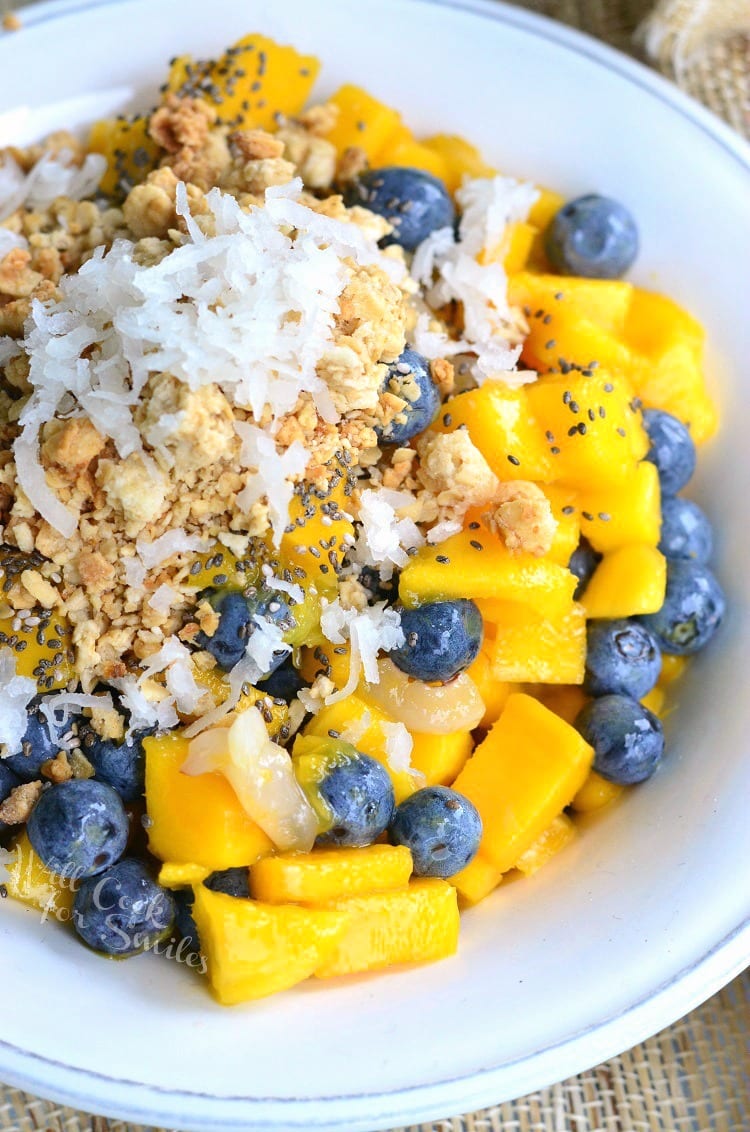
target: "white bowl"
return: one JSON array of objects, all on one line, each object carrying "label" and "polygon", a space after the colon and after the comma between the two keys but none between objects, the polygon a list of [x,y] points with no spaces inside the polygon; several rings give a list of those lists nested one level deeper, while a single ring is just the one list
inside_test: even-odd
[{"label": "white bowl", "polygon": [[638,217],[643,247],[635,279],[666,290],[700,316],[709,328],[711,368],[725,413],[721,438],[703,455],[697,489],[719,531],[719,569],[731,600],[728,622],[712,648],[695,663],[679,693],[680,710],[669,722],[669,757],[654,781],[633,791],[537,877],[508,886],[464,918],[459,957],[433,966],[300,989],[244,1008],[220,1009],[185,968],[151,957],[117,965],[94,958],[68,933],[5,900],[0,927],[0,1079],[89,1110],[182,1129],[371,1129],[435,1118],[524,1094],[608,1058],[687,1012],[741,970],[750,955],[750,855],[747,664],[749,578],[747,524],[750,458],[743,391],[750,354],[747,301],[750,285],[750,152],[727,128],[651,73],[593,41],[515,9],[473,0],[454,5],[402,0],[325,0],[273,2],[134,0],[85,4],[77,0],[24,10],[24,31],[0,40],[0,111],[25,103],[32,110],[4,116],[2,141],[36,134],[119,101],[111,87],[155,88],[167,57],[182,51],[210,54],[247,30],[261,30],[319,54],[325,62],[321,93],[354,79],[401,108],[416,131],[465,132],[502,168],[573,193],[594,189],[622,198]]}]

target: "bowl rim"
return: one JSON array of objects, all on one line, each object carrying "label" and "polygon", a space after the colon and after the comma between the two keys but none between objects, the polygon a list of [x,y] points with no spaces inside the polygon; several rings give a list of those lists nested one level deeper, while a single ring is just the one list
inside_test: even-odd
[{"label": "bowl rim", "polygon": [[[156,1086],[72,1066],[0,1040],[0,1071],[10,1085],[77,1107],[96,1105],[98,1110],[127,1120],[193,1129],[318,1129],[367,1130],[440,1118],[458,1103],[466,1111],[505,1100],[501,1078],[513,1069],[520,1096],[553,1083],[592,1064],[586,1048],[597,1038],[595,1063],[600,1063],[637,1043],[688,1013],[742,972],[750,963],[750,920],[748,916],[704,954],[622,1010],[535,1052],[435,1083],[422,1083],[394,1089],[311,1097],[268,1097],[219,1094]],[[511,6],[503,0],[407,0],[412,4],[452,9],[513,27],[603,67],[665,104],[704,133],[740,165],[750,178],[750,144],[736,131],[670,81],[638,61],[582,32],[535,12]],[[23,27],[32,28],[98,8],[123,8],[136,0],[39,0],[22,9]],[[190,1103],[189,1116],[183,1102]]]}]

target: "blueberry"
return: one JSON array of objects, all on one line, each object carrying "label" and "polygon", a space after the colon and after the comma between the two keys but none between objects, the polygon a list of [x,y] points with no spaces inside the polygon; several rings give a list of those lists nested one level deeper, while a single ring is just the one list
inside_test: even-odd
[{"label": "blueberry", "polygon": [[667,497],[662,500],[662,516],[660,550],[668,559],[682,559],[691,560],[703,565],[707,563],[711,557],[713,549],[713,535],[711,525],[707,517],[698,505],[689,500],[678,497]]},{"label": "blueberry", "polygon": [[105,954],[123,958],[137,954],[153,946],[172,932],[175,920],[175,902],[170,892],[156,884],[142,862],[133,858],[126,858],[110,868],[100,876],[85,878],[76,894],[73,909],[73,922],[78,935],[93,949]]},{"label": "blueberry", "polygon": [[68,721],[62,728],[53,722],[50,729],[46,716],[40,711],[44,698],[37,698],[30,704],[26,731],[22,740],[21,751],[4,759],[5,765],[15,772],[22,781],[31,782],[40,778],[41,768],[44,763],[55,758],[63,746],[60,740],[61,733],[68,731],[73,721]]},{"label": "blueberry", "polygon": [[204,882],[205,886],[212,891],[226,894],[235,897],[249,899],[250,895],[249,888],[249,867],[243,867],[235,867],[213,872]]},{"label": "blueberry", "polygon": [[[15,788],[21,784],[21,780],[7,764],[7,759],[0,759],[0,803],[4,802],[10,795]],[[8,824],[0,820],[0,836],[10,828]]]},{"label": "blueberry", "polygon": [[383,389],[406,401],[406,405],[399,415],[384,428],[375,428],[383,443],[403,445],[428,428],[436,416],[440,406],[440,395],[431,377],[429,361],[422,355],[408,347],[389,368]]},{"label": "blueberry", "polygon": [[482,834],[482,821],[476,807],[462,794],[443,786],[432,786],[418,790],[398,806],[389,829],[392,844],[408,846],[412,854],[415,875],[448,878],[461,871],[477,854]]},{"label": "blueberry", "polygon": [[630,697],[621,695],[606,695],[592,701],[583,708],[576,718],[574,726],[595,751],[593,770],[611,782],[627,785],[638,783],[650,777],[660,763],[664,750],[664,739],[662,726],[659,720],[652,712]]},{"label": "blueberry", "polygon": [[358,751],[349,744],[338,740],[332,745],[330,762],[317,786],[321,798],[332,818],[330,831],[318,836],[316,843],[320,845],[363,846],[373,843],[389,825],[395,806],[394,792],[388,773],[380,762]]},{"label": "blueberry", "polygon": [[287,655],[277,669],[258,683],[258,689],[273,698],[283,699],[289,704],[301,689],[307,686],[307,683],[293,663],[292,655]]},{"label": "blueberry", "polygon": [[661,654],[655,636],[642,624],[632,620],[590,620],[587,627],[587,647],[584,689],[589,695],[598,696],[614,693],[640,699],[652,689],[658,678],[661,666]]},{"label": "blueberry", "polygon": [[391,166],[365,171],[348,189],[345,200],[348,206],[360,205],[383,217],[393,225],[394,232],[380,241],[382,247],[396,244],[411,252],[435,230],[453,226],[456,215],[452,200],[443,182],[426,171],[407,167]]},{"label": "blueberry", "polygon": [[642,616],[640,620],[654,633],[663,652],[673,655],[690,655],[705,647],[723,620],[726,604],[722,589],[712,572],[705,566],[695,562],[684,560],[673,560],[667,562],[667,577],[666,594],[663,606],[657,613]]},{"label": "blueberry", "polygon": [[200,953],[200,944],[198,930],[193,916],[194,896],[192,889],[180,889],[172,893],[175,907],[175,921],[174,926],[177,937],[184,941],[183,952],[190,953]]},{"label": "blueberry", "polygon": [[686,426],[673,415],[658,409],[644,409],[643,414],[643,423],[651,443],[646,459],[656,465],[659,475],[661,490],[663,495],[675,495],[690,479],[696,467],[696,452],[694,443]]},{"label": "blueberry", "polygon": [[567,568],[579,579],[573,597],[575,601],[580,600],[602,556],[593,549],[585,536],[581,536],[578,546],[571,556]]},{"label": "blueberry", "polygon": [[[212,637],[202,632],[195,637],[198,647],[209,651],[223,670],[228,672],[244,656],[249,638],[257,627],[254,618],[260,616],[276,623],[283,629],[292,628],[295,623],[285,596],[263,586],[257,593],[248,596],[245,592],[228,590],[204,591],[202,595],[212,606],[219,615],[219,623]],[[281,651],[273,659],[268,673],[273,672],[283,661],[288,652]]]},{"label": "blueberry", "polygon": [[361,570],[358,580],[368,593],[368,600],[372,602],[385,601],[391,604],[397,600],[400,572],[396,569],[390,579],[386,580],[381,579],[378,569],[370,566],[364,566]]},{"label": "blueberry", "polygon": [[467,598],[449,601],[430,602],[413,609],[401,611],[401,625],[405,638],[404,645],[390,652],[390,657],[398,667],[408,675],[426,682],[448,682],[469,666],[479,653],[483,638],[483,623],[481,614],[474,602]]},{"label": "blueberry", "polygon": [[595,194],[588,194],[568,202],[555,214],[545,233],[545,248],[547,256],[555,269],[562,274],[608,279],[620,278],[636,259],[639,244],[637,227],[629,211],[617,201]]},{"label": "blueberry", "polygon": [[28,821],[27,830],[32,846],[42,861],[53,873],[76,878],[93,876],[104,871],[117,861],[125,851],[129,831],[128,818],[118,794],[111,786],[91,780],[69,780],[53,786],[41,795]]},{"label": "blueberry", "polygon": [[131,803],[141,799],[145,790],[145,754],[142,741],[149,732],[135,732],[120,743],[102,738],[89,726],[84,724],[78,729],[83,753],[94,768],[96,781],[103,782],[113,787],[124,802]]}]

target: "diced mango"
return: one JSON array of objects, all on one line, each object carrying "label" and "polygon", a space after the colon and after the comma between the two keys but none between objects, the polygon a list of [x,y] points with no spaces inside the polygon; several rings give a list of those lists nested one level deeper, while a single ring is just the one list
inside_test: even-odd
[{"label": "diced mango", "polygon": [[660,718],[663,717],[666,701],[666,694],[665,689],[657,684],[651,691],[640,700],[642,704]]},{"label": "diced mango", "polygon": [[624,483],[632,474],[636,464],[648,452],[649,442],[633,397],[632,389],[626,379],[597,370],[590,377],[579,373],[546,375],[526,388],[531,410],[540,427],[548,433],[549,445],[557,450],[553,467],[555,481],[585,489],[592,483],[602,487]]},{"label": "diced mango", "polygon": [[451,732],[446,734],[412,733],[413,745],[411,756],[412,767],[424,776],[424,785],[451,785],[465,764],[473,749],[473,741],[470,732]]},{"label": "diced mango", "polygon": [[375,844],[360,848],[317,849],[310,853],[287,853],[262,859],[250,868],[250,892],[255,899],[271,904],[296,903],[318,905],[351,897],[403,888],[408,884],[412,871],[412,860],[410,850],[403,846]]},{"label": "diced mango", "polygon": [[389,765],[386,755],[386,738],[381,725],[395,722],[381,709],[353,694],[345,699],[323,708],[310,721],[304,729],[303,735],[326,738],[332,730],[345,738],[349,733],[353,737],[347,740],[358,750],[382,763],[387,771],[393,785],[397,803],[412,794],[416,788],[415,778],[407,771],[395,770]]},{"label": "diced mango", "polygon": [[165,888],[176,889],[198,885],[210,875],[211,870],[204,866],[185,862],[168,862],[161,865],[158,877],[158,883]]},{"label": "diced mango", "polygon": [[[235,709],[237,713],[250,709],[263,700],[263,712],[269,734],[272,738],[276,738],[288,722],[288,706],[276,701],[260,689],[248,685],[240,697]],[[203,670],[196,667],[194,671],[196,682],[208,691],[217,707],[225,702],[231,691],[226,673],[217,667],[213,669]]]},{"label": "diced mango", "polygon": [[591,812],[602,808],[620,796],[626,790],[624,786],[610,782],[592,770],[587,777],[584,783],[571,802],[572,809],[580,813]]},{"label": "diced mango", "polygon": [[168,90],[182,96],[199,97],[217,108],[219,123],[236,129],[245,125],[273,131],[284,116],[294,116],[303,109],[320,69],[320,62],[316,57],[301,54],[293,47],[280,44],[261,34],[253,33],[241,38],[226,53],[215,60],[195,60],[190,56],[180,56],[172,62],[167,82]]},{"label": "diced mango", "polygon": [[412,607],[429,600],[457,598],[492,599],[533,605],[541,616],[554,618],[569,610],[577,580],[565,567],[527,553],[512,553],[500,539],[484,528],[479,530],[464,530],[436,546],[426,546],[411,558],[400,576],[399,594],[404,605]]},{"label": "diced mango", "polygon": [[318,675],[327,674],[338,690],[346,685],[349,676],[351,659],[349,643],[334,645],[327,641],[323,644],[312,647],[303,647],[300,651],[299,670],[304,679],[312,684]]},{"label": "diced mango", "polygon": [[420,143],[412,138],[406,138],[393,143],[393,139],[389,140],[384,149],[380,153],[378,159],[379,164],[386,166],[394,165],[424,170],[445,182],[447,175],[447,164],[443,156],[430,147]]},{"label": "diced mango", "polygon": [[596,550],[602,553],[632,544],[639,544],[656,547],[660,541],[661,521],[661,495],[658,473],[654,464],[645,460],[635,466],[626,481],[616,485],[602,486],[595,480],[596,486],[578,489],[577,504],[582,532]]},{"label": "diced mango", "polygon": [[241,589],[257,583],[261,576],[262,558],[254,555],[240,560],[227,548],[217,542],[208,550],[194,556],[185,583],[199,591],[211,587],[222,588],[226,587]]},{"label": "diced mango", "polygon": [[613,619],[657,612],[663,604],[666,590],[666,560],[663,554],[651,545],[631,544],[606,553],[595,570],[582,597],[582,602],[588,617]]},{"label": "diced mango", "polygon": [[567,566],[571,556],[579,544],[581,531],[580,517],[575,506],[576,496],[574,490],[557,484],[546,484],[541,486],[550,503],[557,526],[553,542],[547,555],[551,561]]},{"label": "diced mango", "polygon": [[590,701],[579,685],[572,685],[548,686],[543,685],[533,690],[533,694],[550,710],[568,723],[572,725],[582,708]]},{"label": "diced mango", "polygon": [[488,727],[498,719],[511,693],[518,690],[515,686],[497,679],[494,675],[492,669],[492,655],[493,637],[487,635],[487,626],[485,626],[485,639],[476,659],[467,670],[467,674],[473,679],[485,704],[485,714],[481,722],[482,727]]},{"label": "diced mango", "polygon": [[[337,591],[337,571],[341,566],[348,542],[353,539],[353,524],[347,508],[349,487],[346,475],[342,472],[322,500],[311,490],[293,496],[289,508],[289,527],[282,536],[279,552],[280,564],[292,573],[294,581],[307,590],[313,585],[321,594],[329,595]],[[310,553],[310,546],[318,551],[319,556]]]},{"label": "diced mango", "polygon": [[450,882],[457,890],[462,902],[472,905],[478,903],[491,893],[502,881],[502,871],[483,856],[480,851],[466,867],[457,874],[450,878]]},{"label": "diced mango", "polygon": [[554,215],[564,204],[566,198],[557,192],[541,186],[535,186],[539,194],[538,198],[530,208],[528,221],[542,231],[546,228]]},{"label": "diced mango", "polygon": [[[14,656],[16,674],[36,681],[39,692],[57,691],[66,687],[75,676],[71,626],[67,618],[52,610],[34,606],[29,622],[18,620],[15,614],[0,618],[0,648],[6,645],[11,648]],[[10,587],[19,577],[25,567],[34,565],[22,556],[10,553],[6,556],[0,548],[0,585]]]},{"label": "diced mango", "polygon": [[70,920],[72,909],[78,882],[72,879],[56,876],[39,858],[31,845],[25,829],[18,837],[13,848],[13,858],[7,864],[5,886],[9,896],[35,908],[58,920]]},{"label": "diced mango", "polygon": [[525,268],[529,260],[537,233],[537,229],[531,224],[524,222],[516,222],[508,226],[501,251],[501,257],[505,271],[509,275],[519,272]]},{"label": "diced mango", "polygon": [[347,914],[334,908],[312,908],[293,905],[271,905],[214,892],[199,884],[195,890],[193,913],[208,967],[208,975],[214,994],[222,1005],[231,1005],[267,996],[295,985],[313,974],[330,956],[346,929]]},{"label": "diced mango", "polygon": [[[534,418],[525,388],[512,389],[500,381],[487,381],[481,387],[455,396],[446,401],[434,425],[437,431],[452,432],[464,426],[468,428],[470,437],[497,476],[503,480],[519,479],[546,482],[554,477],[554,463],[541,426]],[[520,463],[510,462],[509,455]]]},{"label": "diced mango", "polygon": [[143,181],[149,172],[155,168],[162,152],[148,134],[148,118],[142,115],[133,116],[99,120],[92,125],[87,145],[91,152],[103,155],[107,160],[107,167],[99,186],[102,192],[110,196],[124,197],[134,185]]},{"label": "diced mango", "polygon": [[559,814],[549,826],[516,861],[515,868],[528,876],[533,875],[576,838],[577,830],[573,822],[564,814]]},{"label": "diced mango", "polygon": [[[623,334],[630,308],[634,289],[631,283],[617,280],[601,280],[578,277],[564,277],[554,274],[522,272],[509,279],[509,298],[516,305],[529,308],[531,324],[541,323],[540,335],[548,339],[554,335],[557,320],[586,319],[594,323],[602,330],[619,337]],[[573,358],[578,364],[587,364],[579,358]],[[551,322],[544,321],[548,314]],[[530,216],[532,224],[537,222]]]},{"label": "diced mango", "polygon": [[701,443],[715,433],[719,416],[705,385],[703,359],[705,333],[699,323],[674,301],[657,293],[634,289],[623,337],[636,356],[631,378],[636,392],[646,407],[659,408],[671,413],[687,424],[696,443]]},{"label": "diced mango", "polygon": [[419,879],[402,890],[356,897],[336,902],[329,907],[347,916],[347,927],[332,951],[316,970],[316,975],[322,978],[367,971],[402,963],[431,962],[454,954],[458,945],[459,916],[455,889],[445,881],[434,879]]},{"label": "diced mango", "polygon": [[480,849],[481,855],[502,872],[512,868],[523,854],[571,801],[583,783],[591,767],[593,752],[576,730],[536,700],[526,694],[513,694],[503,712],[454,783],[454,789],[468,797],[480,811],[484,830]]},{"label": "diced mango", "polygon": [[450,192],[454,193],[460,187],[464,177],[476,178],[493,176],[496,171],[485,162],[477,148],[460,136],[454,135],[438,134],[426,139],[423,144],[442,157],[445,163],[445,181]]},{"label": "diced mango", "polygon": [[338,117],[335,125],[327,135],[327,139],[335,146],[340,155],[348,148],[355,146],[364,150],[371,164],[377,165],[381,154],[386,148],[390,140],[402,126],[401,115],[395,110],[371,95],[364,89],[352,84],[343,84],[329,100],[338,110]]},{"label": "diced mango", "polygon": [[180,733],[174,732],[160,737],[149,737],[144,740],[146,756],[146,800],[149,823],[147,831],[150,851],[162,861],[203,866],[211,871],[250,864],[273,849],[272,843],[263,831],[249,818],[226,779],[218,773],[190,776],[182,773],[181,768],[187,758],[189,743]]},{"label": "diced mango", "polygon": [[658,682],[660,686],[667,687],[682,676],[689,662],[689,657],[674,656],[664,653],[662,657],[661,669]]},{"label": "diced mango", "polygon": [[531,607],[524,607],[525,618],[521,621],[517,618],[495,621],[495,637],[492,646],[492,673],[499,680],[518,683],[527,682],[554,684],[579,684],[583,682],[586,653],[586,615],[581,605],[573,602],[567,611],[553,619],[541,619]]}]

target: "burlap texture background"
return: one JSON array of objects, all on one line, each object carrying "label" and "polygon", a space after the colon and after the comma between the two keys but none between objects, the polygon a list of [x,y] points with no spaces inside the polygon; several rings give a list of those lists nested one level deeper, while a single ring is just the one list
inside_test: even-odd
[{"label": "burlap texture background", "polygon": [[[527,1097],[464,1116],[393,1132],[750,1132],[750,976],[748,972],[686,1018],[637,1047],[592,1070]],[[750,139],[750,0],[661,0],[654,10],[653,0],[524,0],[519,5],[567,23],[653,64]],[[0,1132],[161,1132],[74,1111],[0,1085]],[[0,12],[12,5],[0,0]]]}]

